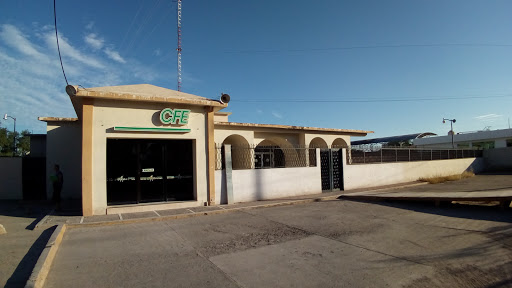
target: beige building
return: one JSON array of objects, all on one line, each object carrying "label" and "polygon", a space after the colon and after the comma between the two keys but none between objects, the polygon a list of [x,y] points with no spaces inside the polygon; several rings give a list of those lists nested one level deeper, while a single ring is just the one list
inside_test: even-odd
[{"label": "beige building", "polygon": [[[39,120],[47,122],[47,174],[51,174],[55,163],[59,164],[65,176],[62,198],[81,198],[83,215],[95,215],[135,211],[144,211],[218,204],[226,202],[222,193],[228,193],[221,186],[222,156],[220,146],[227,144],[233,145],[232,156],[232,170],[263,170],[258,168],[286,167],[294,170],[292,174],[300,173],[315,175],[313,179],[305,178],[310,184],[301,194],[320,193],[321,187],[319,153],[308,148],[349,147],[350,136],[364,136],[371,131],[320,128],[228,122],[229,113],[219,111],[228,105],[223,102],[146,84],[90,88],[66,87],[78,118],[39,117]],[[287,195],[292,192],[277,189],[286,194],[275,194],[256,197],[238,198],[241,202],[245,199],[263,199]],[[47,195],[52,196],[51,183],[47,183]],[[282,181],[269,169],[274,181]],[[246,177],[252,177],[252,172],[244,172]]]}]

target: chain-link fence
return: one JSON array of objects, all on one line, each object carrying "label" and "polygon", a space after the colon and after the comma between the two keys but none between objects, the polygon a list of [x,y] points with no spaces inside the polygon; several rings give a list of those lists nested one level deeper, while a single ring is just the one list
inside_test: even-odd
[{"label": "chain-link fence", "polygon": [[417,161],[443,160],[450,159],[469,158],[482,157],[483,153],[483,150],[469,149],[440,149],[406,148],[381,148],[380,150],[374,151],[367,151],[355,149],[351,149],[351,153],[347,153],[347,163],[353,164],[370,163],[398,162]]},{"label": "chain-link fence", "polygon": [[[298,147],[282,148],[278,146],[239,146],[235,145],[231,147],[232,170],[249,169],[280,168],[299,167],[316,167],[317,163],[316,154],[316,149],[307,147]],[[216,170],[224,169],[225,161],[225,146],[216,143]]]}]

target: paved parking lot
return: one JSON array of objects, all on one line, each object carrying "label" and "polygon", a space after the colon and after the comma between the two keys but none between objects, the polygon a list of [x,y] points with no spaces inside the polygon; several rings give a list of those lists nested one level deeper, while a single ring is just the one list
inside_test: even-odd
[{"label": "paved parking lot", "polygon": [[112,226],[73,228],[66,232],[47,280],[46,287],[251,287],[504,287],[512,286],[512,213],[492,207],[467,206],[463,205],[437,208],[429,204],[415,203],[376,204],[350,201],[335,200],[300,205],[265,208],[176,220]]}]

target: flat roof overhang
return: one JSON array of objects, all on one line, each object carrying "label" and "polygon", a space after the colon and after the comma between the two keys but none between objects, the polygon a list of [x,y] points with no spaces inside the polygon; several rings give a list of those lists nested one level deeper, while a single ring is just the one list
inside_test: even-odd
[{"label": "flat roof overhang", "polygon": [[38,117],[39,122],[40,121],[47,122],[75,122],[80,120],[78,118],[74,118],[58,117]]},{"label": "flat roof overhang", "polygon": [[[87,98],[124,101],[146,102],[182,104],[207,107],[211,107],[215,112],[227,107],[228,105],[219,101],[209,99],[177,91],[173,91],[172,97],[159,95],[158,91],[154,93],[147,91],[143,91],[135,93],[110,91],[99,88],[84,88],[77,86],[67,85],[66,90],[70,98],[78,118],[81,118],[83,99]],[[153,87],[160,88],[160,87],[153,86]]]},{"label": "flat roof overhang", "polygon": [[267,129],[284,130],[297,132],[297,131],[314,133],[325,134],[333,134],[355,136],[365,136],[369,133],[375,133],[372,131],[345,129],[321,128],[312,127],[294,126],[285,125],[267,124],[246,123],[228,122],[215,122],[215,127],[222,128],[242,128],[263,129]]}]

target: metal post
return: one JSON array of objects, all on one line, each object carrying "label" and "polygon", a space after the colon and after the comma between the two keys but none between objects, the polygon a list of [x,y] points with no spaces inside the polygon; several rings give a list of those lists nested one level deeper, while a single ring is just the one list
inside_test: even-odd
[{"label": "metal post", "polygon": [[367,163],[365,161],[365,152],[363,149],[363,163]]},{"label": "metal post", "polygon": [[397,152],[398,150],[399,149],[395,148],[395,162],[398,162]]},{"label": "metal post", "polygon": [[454,148],[454,136],[453,125],[453,121],[450,121],[451,125],[451,136],[452,148]]},{"label": "metal post", "polygon": [[380,153],[381,163],[383,163],[383,148],[381,147]]},{"label": "metal post", "polygon": [[14,119],[14,138],[13,136],[14,140],[13,138],[14,145],[13,156],[15,156],[16,150],[16,145],[17,147],[16,142],[16,118],[12,118]]},{"label": "metal post", "polygon": [[[231,204],[234,203],[233,193],[232,174],[232,149],[231,145],[226,144],[224,145],[225,165],[224,164],[225,168],[224,170],[226,183],[226,196],[227,204]],[[221,197],[222,200],[222,194],[220,197]]]},{"label": "metal post", "polygon": [[333,189],[333,184],[334,186],[333,179],[333,160],[332,149],[329,149],[329,169],[330,187],[331,192]]},{"label": "metal post", "polygon": [[433,158],[433,152],[431,148],[431,159],[430,159],[432,162]]},{"label": "metal post", "polygon": [[409,157],[409,163],[411,160],[411,149],[408,149]]}]

